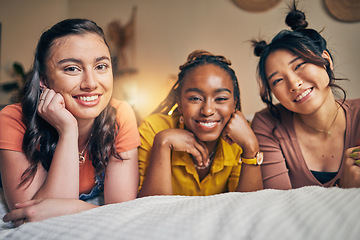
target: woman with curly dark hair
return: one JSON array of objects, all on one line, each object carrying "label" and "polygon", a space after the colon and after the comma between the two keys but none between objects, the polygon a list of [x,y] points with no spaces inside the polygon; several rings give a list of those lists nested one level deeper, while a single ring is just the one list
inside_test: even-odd
[{"label": "woman with curly dark hair", "polygon": [[[285,21],[293,30],[281,30],[268,45],[265,41],[254,42],[254,54],[260,56],[258,71],[261,98],[268,108],[256,113],[252,123],[252,127],[259,141],[260,150],[264,152],[264,163],[261,167],[264,184],[264,188],[289,189],[312,185],[324,186],[359,187],[360,183],[359,149],[360,127],[360,99],[345,100],[346,95],[344,90],[335,83],[336,79],[333,72],[333,59],[327,47],[326,41],[317,30],[307,28],[308,23],[303,12],[296,9],[295,2]],[[336,100],[334,95],[336,89],[340,90],[344,95],[343,99]],[[273,95],[278,100],[278,104],[273,104]]]},{"label": "woman with curly dark hair", "polygon": [[[5,221],[14,221],[15,227],[27,221],[37,221],[50,217],[84,210],[95,206],[82,201],[94,198],[103,190],[105,204],[130,200],[136,198],[138,182],[138,172],[137,149],[140,143],[135,116],[131,108],[127,103],[112,99],[113,77],[110,53],[101,28],[92,21],[84,19],[67,19],[56,24],[42,34],[37,46],[32,71],[22,91],[21,104],[9,105],[2,110],[0,116],[0,167],[3,187],[7,204],[11,212],[4,217]],[[26,210],[32,207],[32,211]]]},{"label": "woman with curly dark hair", "polygon": [[189,55],[186,63],[181,66],[177,81],[171,90],[168,96],[151,115],[144,119],[139,128],[141,143],[139,150],[140,191],[138,196],[159,195],[210,195],[232,191],[253,191],[263,189],[259,164],[262,162],[262,155],[259,151],[258,142],[247,121],[241,112],[239,87],[235,73],[230,66],[231,62],[222,56],[212,54],[206,51],[195,51]]}]

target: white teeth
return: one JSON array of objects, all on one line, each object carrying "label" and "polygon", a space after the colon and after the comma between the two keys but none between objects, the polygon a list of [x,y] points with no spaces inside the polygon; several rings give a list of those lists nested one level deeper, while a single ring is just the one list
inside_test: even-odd
[{"label": "white teeth", "polygon": [[79,99],[83,101],[93,101],[97,99],[98,99],[98,95],[93,95],[95,96],[80,96]]},{"label": "white teeth", "polygon": [[305,91],[295,99],[296,102],[300,101],[300,100],[309,94],[312,90],[313,89],[309,89]]},{"label": "white teeth", "polygon": [[200,125],[207,127],[211,127],[215,126],[216,122],[199,122]]}]

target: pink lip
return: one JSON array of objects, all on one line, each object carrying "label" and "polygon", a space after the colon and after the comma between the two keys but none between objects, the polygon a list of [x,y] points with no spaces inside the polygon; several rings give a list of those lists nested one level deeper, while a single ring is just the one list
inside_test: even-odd
[{"label": "pink lip", "polygon": [[[101,94],[83,94],[74,96],[73,97],[76,101],[78,103],[81,105],[88,107],[92,107],[97,105],[100,102]],[[97,99],[96,97],[97,95]],[[92,98],[94,99],[91,99]]]},{"label": "pink lip", "polygon": [[[305,89],[302,93],[298,94],[294,100],[293,101],[297,103],[302,103],[304,102],[312,95],[313,91],[313,87]],[[300,99],[301,100],[295,100],[302,96],[303,94],[307,94]]]}]

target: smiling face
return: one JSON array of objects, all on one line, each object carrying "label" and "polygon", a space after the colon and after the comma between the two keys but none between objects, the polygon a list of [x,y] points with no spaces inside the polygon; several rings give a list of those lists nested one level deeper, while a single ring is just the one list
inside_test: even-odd
[{"label": "smiling face", "polygon": [[79,35],[72,35],[57,39],[50,50],[46,63],[46,77],[42,81],[47,87],[62,95],[64,99],[66,108],[78,119],[92,119],[98,116],[108,104],[111,98],[113,86],[113,79],[109,49],[100,36],[90,33]]},{"label": "smiling face", "polygon": [[185,126],[188,130],[195,134],[198,139],[205,142],[209,142],[216,141],[224,128],[231,117],[235,110],[234,92],[232,80],[227,72],[218,66],[211,64],[206,64],[195,68],[186,74],[183,80],[184,82],[181,91],[181,95],[179,103],[179,110],[183,117]]},{"label": "smiling face", "polygon": [[[321,106],[331,93],[331,89],[329,85],[329,77],[324,67],[318,66],[314,64],[305,62],[305,60],[285,49],[280,49],[270,54],[265,63],[266,75],[271,90],[280,103],[286,108],[291,111],[302,114],[309,114],[313,112]],[[324,52],[323,57],[332,63],[328,54]]]}]

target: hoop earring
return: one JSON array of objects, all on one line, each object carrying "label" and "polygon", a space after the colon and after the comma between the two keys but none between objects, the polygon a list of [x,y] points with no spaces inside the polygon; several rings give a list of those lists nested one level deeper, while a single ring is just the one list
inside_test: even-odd
[{"label": "hoop earring", "polygon": [[180,116],[179,118],[179,122],[181,125],[184,121],[184,120],[183,116]]}]

